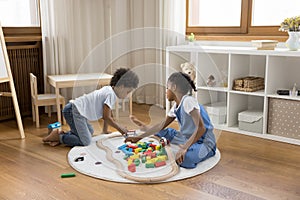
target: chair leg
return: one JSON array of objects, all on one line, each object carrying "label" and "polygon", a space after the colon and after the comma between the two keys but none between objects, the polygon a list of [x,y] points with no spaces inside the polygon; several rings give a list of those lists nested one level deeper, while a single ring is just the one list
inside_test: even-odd
[{"label": "chair leg", "polygon": [[[62,113],[61,116],[62,119],[61,120],[63,124],[66,124],[66,121]],[[65,102],[63,102],[62,105],[62,110],[61,108],[62,112],[65,106]]]},{"label": "chair leg", "polygon": [[35,106],[35,110],[36,122],[36,127],[39,128],[40,127],[39,120],[39,113],[38,106]]},{"label": "chair leg", "polygon": [[50,119],[51,115],[51,106],[52,105],[48,106],[48,116]]},{"label": "chair leg", "polygon": [[35,107],[33,103],[32,104],[32,114],[33,122],[37,121],[36,120],[36,116],[35,113],[36,115],[35,111]]},{"label": "chair leg", "polygon": [[125,112],[125,99],[123,99],[122,102],[122,111]]}]

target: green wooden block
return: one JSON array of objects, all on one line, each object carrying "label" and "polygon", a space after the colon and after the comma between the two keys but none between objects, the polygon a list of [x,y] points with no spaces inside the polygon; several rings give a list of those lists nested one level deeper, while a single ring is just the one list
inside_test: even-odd
[{"label": "green wooden block", "polygon": [[137,167],[138,165],[139,167],[140,161],[139,159],[135,159],[134,162],[134,163]]},{"label": "green wooden block", "polygon": [[146,163],[145,166],[147,168],[155,168],[155,167],[154,163]]},{"label": "green wooden block", "polygon": [[142,163],[145,163],[147,161],[146,156],[142,156],[141,161],[142,159]]}]

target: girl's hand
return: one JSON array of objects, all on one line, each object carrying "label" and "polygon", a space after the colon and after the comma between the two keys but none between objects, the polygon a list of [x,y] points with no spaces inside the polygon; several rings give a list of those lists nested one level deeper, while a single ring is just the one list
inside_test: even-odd
[{"label": "girl's hand", "polygon": [[176,158],[175,156],[176,160],[176,163],[179,165],[184,161],[185,155],[187,151],[188,150],[184,148],[183,149],[181,145],[180,148],[176,154]]},{"label": "girl's hand", "polygon": [[143,138],[137,137],[127,137],[125,140],[125,144],[127,142],[136,143]]}]

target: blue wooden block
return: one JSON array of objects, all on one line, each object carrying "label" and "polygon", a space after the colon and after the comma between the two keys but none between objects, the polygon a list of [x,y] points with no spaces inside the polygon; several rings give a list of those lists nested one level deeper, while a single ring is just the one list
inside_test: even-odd
[{"label": "blue wooden block", "polygon": [[127,144],[124,144],[120,146],[119,145],[118,149],[121,150],[127,147]]},{"label": "blue wooden block", "polygon": [[61,123],[60,122],[56,122],[48,125],[48,129],[53,129],[61,127]]}]

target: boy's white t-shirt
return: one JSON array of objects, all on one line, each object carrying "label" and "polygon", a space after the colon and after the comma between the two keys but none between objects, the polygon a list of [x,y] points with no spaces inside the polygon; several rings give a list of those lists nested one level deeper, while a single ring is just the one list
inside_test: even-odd
[{"label": "boy's white t-shirt", "polygon": [[95,121],[103,117],[103,107],[105,103],[111,110],[115,102],[117,97],[114,91],[111,86],[105,86],[100,89],[79,97],[74,100],[73,103],[76,107],[80,114],[85,117],[90,121]]}]

